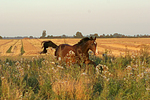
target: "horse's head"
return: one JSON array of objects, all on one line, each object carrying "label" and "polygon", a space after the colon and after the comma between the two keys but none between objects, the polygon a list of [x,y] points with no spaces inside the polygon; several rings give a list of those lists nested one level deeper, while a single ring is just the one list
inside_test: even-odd
[{"label": "horse's head", "polygon": [[96,41],[96,37],[94,38],[90,37],[90,40],[87,42],[89,46],[89,48],[92,52],[93,50],[93,52],[96,56],[97,52],[97,48],[96,50],[97,45]]}]

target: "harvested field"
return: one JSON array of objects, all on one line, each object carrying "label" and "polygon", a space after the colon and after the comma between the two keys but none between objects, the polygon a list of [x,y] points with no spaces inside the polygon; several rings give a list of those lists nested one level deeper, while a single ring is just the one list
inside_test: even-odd
[{"label": "harvested field", "polygon": [[[22,56],[33,56],[40,55],[40,53],[43,49],[41,43],[43,42],[41,41],[46,41],[50,40],[54,42],[54,43],[58,45],[63,44],[68,44],[73,45],[79,42],[80,40],[81,39],[69,38],[65,39],[24,39],[20,40],[14,39],[5,39],[7,40],[1,39],[0,42],[0,56],[16,56],[21,54],[21,48],[23,43],[23,48],[25,52]],[[97,48],[99,52],[99,56],[101,56],[107,49],[108,53],[109,53],[115,56],[119,56],[120,54],[124,55],[127,50],[130,54],[134,53],[139,52],[141,48],[143,45],[147,45],[148,48],[150,45],[150,39],[148,38],[97,38]],[[12,45],[11,51],[10,53],[6,53],[7,51]],[[48,51],[50,52],[55,52],[53,51]],[[54,53],[50,53],[52,54]]]},{"label": "harvested field", "polygon": [[0,40],[1,44],[0,45],[0,56],[9,56],[11,54],[5,52],[19,40],[14,40],[16,39],[13,40]]},{"label": "harvested field", "polygon": [[36,41],[38,40],[34,40],[34,41],[31,39],[22,39],[23,43],[23,48],[25,52],[23,55],[24,56],[32,56],[39,55],[41,50],[40,48],[35,45],[35,43],[36,43],[40,44],[41,43]]}]

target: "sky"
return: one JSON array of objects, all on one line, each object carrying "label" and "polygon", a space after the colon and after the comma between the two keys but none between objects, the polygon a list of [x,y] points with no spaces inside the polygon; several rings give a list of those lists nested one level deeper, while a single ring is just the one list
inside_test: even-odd
[{"label": "sky", "polygon": [[85,36],[87,35],[96,33],[100,35],[103,34],[111,34],[118,33],[126,35],[149,34],[150,34],[150,0],[0,0],[0,36],[5,37],[28,36],[40,37],[42,34],[43,30],[46,30],[46,34],[49,35],[59,36],[64,35],[72,36],[76,34],[77,31],[79,31]]}]

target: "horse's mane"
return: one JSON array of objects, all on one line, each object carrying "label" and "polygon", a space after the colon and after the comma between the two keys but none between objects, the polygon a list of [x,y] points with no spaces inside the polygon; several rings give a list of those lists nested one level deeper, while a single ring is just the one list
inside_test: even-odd
[{"label": "horse's mane", "polygon": [[79,45],[83,43],[85,43],[90,40],[93,40],[93,38],[86,37],[82,39],[76,44],[74,45]]}]

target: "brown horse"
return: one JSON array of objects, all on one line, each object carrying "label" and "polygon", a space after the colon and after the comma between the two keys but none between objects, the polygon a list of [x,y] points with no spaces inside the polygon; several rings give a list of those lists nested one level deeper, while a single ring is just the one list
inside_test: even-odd
[{"label": "brown horse", "polygon": [[[61,60],[67,62],[68,62],[69,59],[69,62],[81,64],[79,63],[84,62],[86,64],[94,64],[92,65],[96,66],[95,62],[94,62],[89,59],[89,55],[88,51],[90,50],[94,52],[95,55],[96,53],[96,49],[97,45],[96,40],[96,36],[95,38],[89,37],[91,38],[86,37],[82,39],[78,42],[78,43],[72,46],[68,44],[60,44],[60,45],[56,47],[55,55],[57,58],[57,60]],[[55,46],[54,47],[55,49]]]}]

